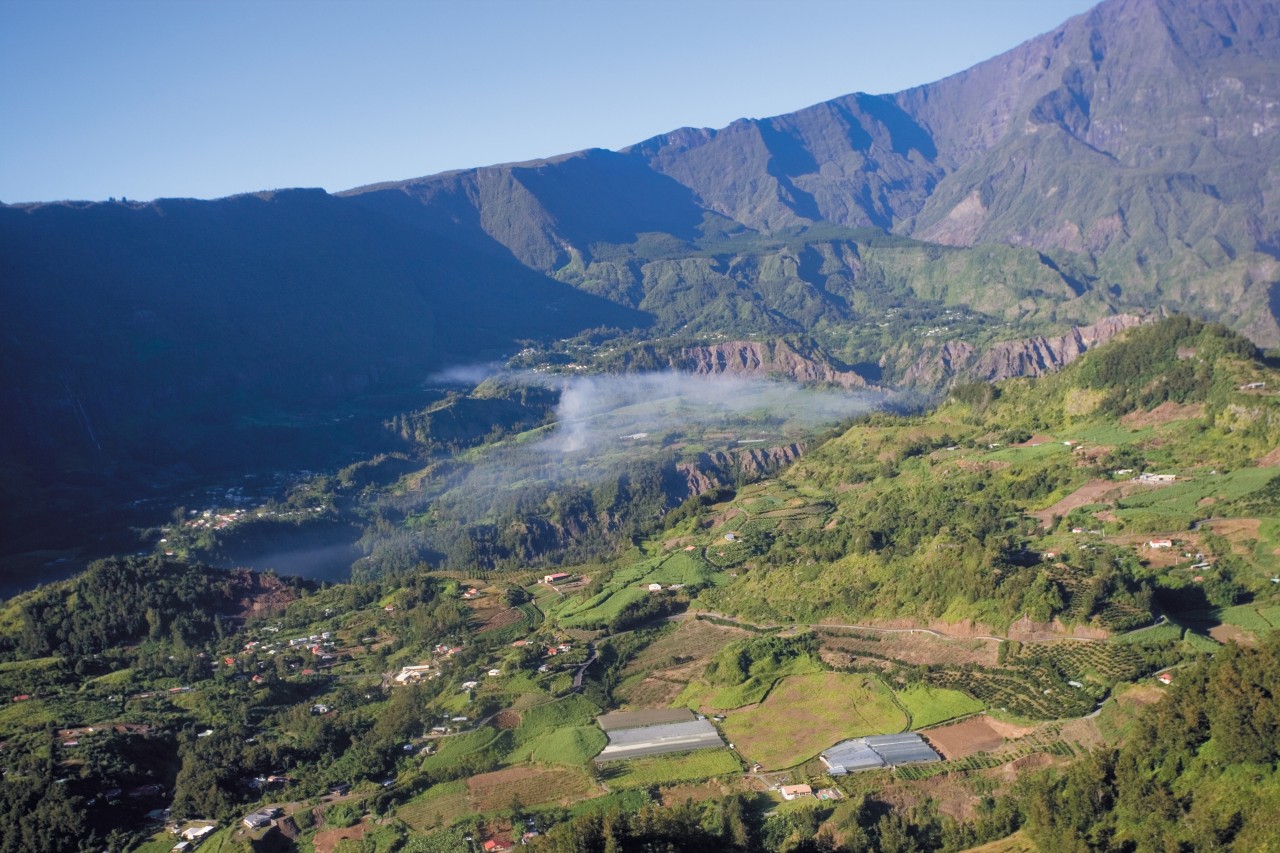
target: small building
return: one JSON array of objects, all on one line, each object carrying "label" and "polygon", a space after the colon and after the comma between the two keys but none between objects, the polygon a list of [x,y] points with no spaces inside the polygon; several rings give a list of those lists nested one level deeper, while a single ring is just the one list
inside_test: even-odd
[{"label": "small building", "polygon": [[216,829],[216,824],[206,824],[208,825],[191,826],[182,831],[181,836],[188,841],[193,842],[197,842],[203,839]]},{"label": "small building", "polygon": [[1173,542],[1169,539],[1151,539],[1147,544],[1150,549],[1156,550],[1173,548]]},{"label": "small building", "polygon": [[796,785],[780,786],[779,791],[785,800],[790,801],[797,799],[799,797],[808,797],[813,795],[813,790],[811,786],[806,784]]},{"label": "small building", "polygon": [[661,584],[657,583],[651,583],[647,585],[648,592],[660,592],[663,588]]},{"label": "small building", "polygon": [[242,821],[245,826],[250,829],[258,829],[272,824],[272,818],[264,812],[254,812],[245,816]]},{"label": "small building", "polygon": [[565,572],[561,572],[545,575],[543,579],[544,583],[552,586],[566,582],[570,579],[571,575]]},{"label": "small building", "polygon": [[1158,674],[1157,679],[1163,684],[1167,685],[1171,684],[1173,677],[1172,673],[1166,671]]}]

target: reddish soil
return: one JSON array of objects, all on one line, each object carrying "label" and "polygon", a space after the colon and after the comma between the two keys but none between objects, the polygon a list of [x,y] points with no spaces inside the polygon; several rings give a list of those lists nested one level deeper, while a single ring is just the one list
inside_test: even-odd
[{"label": "reddish soil", "polygon": [[350,827],[325,830],[318,831],[312,841],[316,853],[333,853],[340,841],[347,838],[356,841],[361,840],[371,827],[363,820]]},{"label": "reddish soil", "polygon": [[1170,401],[1166,401],[1148,412],[1134,412],[1123,416],[1120,420],[1121,424],[1130,429],[1139,429],[1151,426],[1158,426],[1176,421],[1204,417],[1204,408],[1202,404],[1180,404]]},{"label": "reddish soil", "polygon": [[1256,646],[1257,640],[1251,633],[1235,625],[1221,624],[1213,627],[1208,630],[1209,635],[1214,639],[1222,643],[1234,642],[1239,645],[1249,647]]},{"label": "reddish soil", "polygon": [[514,729],[518,727],[522,719],[521,715],[518,711],[510,710],[504,710],[495,715],[493,722],[498,729]]},{"label": "reddish soil", "polygon": [[296,593],[275,577],[268,575],[255,574],[243,569],[238,569],[231,572],[232,594],[238,598],[236,615],[242,618],[282,611],[288,603],[298,598]]},{"label": "reddish soil", "polygon": [[1277,447],[1257,460],[1257,464],[1261,467],[1280,467],[1280,447]]},{"label": "reddish soil", "polygon": [[1031,514],[1041,521],[1042,525],[1048,525],[1054,516],[1064,517],[1074,509],[1091,504],[1110,504],[1124,495],[1124,486],[1134,484],[1123,484],[1110,480],[1096,479],[1090,481],[1048,508]]},{"label": "reddish soil", "polygon": [[516,608],[510,608],[496,613],[486,620],[482,626],[478,629],[477,634],[500,629],[517,623],[524,619],[524,613],[520,610]]},{"label": "reddish soil", "polygon": [[877,637],[879,640],[823,632],[820,636],[824,660],[829,653],[833,658],[841,654],[849,656],[883,655],[905,663],[922,665],[937,664],[952,665],[975,664],[983,666],[995,666],[998,644],[987,641],[944,638],[925,634],[876,634],[868,631],[865,637]]},{"label": "reddish soil", "polygon": [[925,738],[947,759],[961,758],[980,752],[990,752],[1003,745],[1005,738],[996,726],[1004,726],[986,715],[981,715],[959,723],[928,730],[924,732]]}]

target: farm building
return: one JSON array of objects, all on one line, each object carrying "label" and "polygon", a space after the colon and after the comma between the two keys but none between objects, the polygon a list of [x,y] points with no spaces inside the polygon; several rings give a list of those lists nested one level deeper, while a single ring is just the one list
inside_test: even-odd
[{"label": "farm building", "polygon": [[571,577],[569,573],[560,572],[546,575],[544,576],[543,581],[545,584],[552,585],[560,584],[568,581]]},{"label": "farm building", "polygon": [[667,723],[629,728],[618,728],[607,731],[609,743],[596,758],[597,763],[724,746],[724,742],[710,721],[703,719],[683,722]]},{"label": "farm building", "polygon": [[850,772],[883,767],[885,763],[882,757],[868,746],[863,738],[857,738],[839,743],[821,754],[820,758],[831,775],[844,775]]},{"label": "farm building", "polygon": [[597,717],[597,722],[605,733],[615,730],[693,721],[696,716],[687,708],[677,709],[651,709],[628,711],[616,711]]},{"label": "farm building", "polygon": [[822,753],[820,757],[831,775],[838,775],[888,766],[939,761],[940,757],[923,739],[919,734],[909,732],[899,734],[870,736],[843,741]]},{"label": "farm building", "polygon": [[813,791],[810,785],[805,784],[782,786],[778,789],[784,799],[790,801],[802,797],[813,796]]}]

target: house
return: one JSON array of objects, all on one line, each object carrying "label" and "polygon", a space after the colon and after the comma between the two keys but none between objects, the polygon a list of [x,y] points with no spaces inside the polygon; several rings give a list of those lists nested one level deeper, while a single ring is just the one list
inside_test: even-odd
[{"label": "house", "polygon": [[788,801],[794,800],[800,797],[807,797],[813,795],[813,790],[810,785],[804,784],[800,785],[795,785],[781,786],[779,790],[784,799]]},{"label": "house", "polygon": [[1166,671],[1159,674],[1157,678],[1161,683],[1167,685],[1171,683],[1173,679],[1172,673]]},{"label": "house", "polygon": [[216,824],[208,824],[199,826],[191,826],[182,831],[181,836],[188,841],[193,842],[197,842],[201,840],[211,833],[216,830]]},{"label": "house", "polygon": [[1154,484],[1160,484],[1174,482],[1177,476],[1170,474],[1155,474],[1144,472],[1138,476],[1137,481],[1141,483]]},{"label": "house", "polygon": [[661,584],[657,583],[651,583],[647,585],[648,592],[660,592],[663,588]]},{"label": "house", "polygon": [[1172,540],[1168,539],[1152,539],[1147,543],[1148,547],[1154,550],[1171,548],[1173,544]]},{"label": "house", "polygon": [[248,829],[258,829],[272,824],[272,819],[266,812],[254,812],[244,817],[242,822]]},{"label": "house", "polygon": [[489,853],[494,853],[494,851],[507,851],[512,849],[511,845],[500,841],[496,839],[488,839],[482,846],[484,851],[489,851]]},{"label": "house", "polygon": [[571,577],[569,573],[561,572],[545,575],[543,579],[543,582],[548,585],[554,585],[566,582]]},{"label": "house", "polygon": [[724,536],[725,541],[731,542],[735,542],[737,539],[736,534],[731,532],[732,533],[726,533]]}]

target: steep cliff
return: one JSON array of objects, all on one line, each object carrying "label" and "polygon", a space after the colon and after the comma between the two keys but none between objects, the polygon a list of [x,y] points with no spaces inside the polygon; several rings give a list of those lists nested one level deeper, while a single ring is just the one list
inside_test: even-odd
[{"label": "steep cliff", "polygon": [[1088,350],[1149,319],[1131,315],[1116,315],[1090,325],[1073,328],[1063,335],[1052,337],[1038,336],[1021,340],[1001,342],[983,351],[963,341],[948,341],[921,356],[904,374],[903,384],[919,387],[938,387],[959,379],[994,381],[1015,377],[1038,376],[1058,370]]},{"label": "steep cliff", "polygon": [[701,376],[717,376],[721,375],[756,378],[781,377],[804,383],[832,384],[847,388],[870,388],[874,387],[855,371],[838,365],[820,352],[807,356],[801,354],[784,340],[763,341],[735,341],[704,346],[685,348],[671,360],[671,368]]}]

